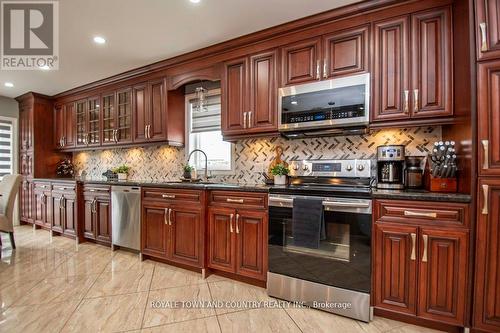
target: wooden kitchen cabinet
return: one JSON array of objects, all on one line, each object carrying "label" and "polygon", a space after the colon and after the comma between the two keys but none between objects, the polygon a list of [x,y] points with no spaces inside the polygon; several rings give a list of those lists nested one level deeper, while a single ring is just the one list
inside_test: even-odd
[{"label": "wooden kitchen cabinet", "polygon": [[59,105],[55,107],[54,112],[54,120],[55,131],[54,141],[57,149],[70,149],[74,147],[75,143],[75,103],[71,102],[63,105]]},{"label": "wooden kitchen cabinet", "polygon": [[87,145],[87,132],[88,124],[87,122],[88,118],[87,109],[87,105],[86,100],[80,100],[75,103],[75,122],[76,126],[75,133],[76,137],[75,142],[76,147],[83,147]]},{"label": "wooden kitchen cabinet", "polygon": [[410,62],[409,47],[409,16],[390,19],[374,23],[374,68],[373,93],[374,91],[373,101],[374,109],[372,113],[373,120],[408,119],[410,116],[409,66]]},{"label": "wooden kitchen cabinet", "polygon": [[204,192],[197,190],[186,190],[165,188],[143,188],[142,197],[141,250],[143,254],[198,268],[204,268],[204,249],[205,229],[204,220],[205,214],[204,203]]},{"label": "wooden kitchen cabinet", "polygon": [[25,223],[33,224],[33,184],[28,178],[23,176],[22,184],[20,184],[19,195],[19,204],[20,220]]},{"label": "wooden kitchen cabinet", "polygon": [[33,198],[34,202],[34,223],[46,229],[50,230],[51,228],[53,216],[53,209],[51,193],[51,187],[50,183],[44,183],[34,182]]},{"label": "wooden kitchen cabinet", "polygon": [[104,244],[111,244],[111,205],[110,190],[109,186],[85,185],[83,191],[83,200],[82,204],[83,208],[83,237],[89,239],[97,241]]},{"label": "wooden kitchen cabinet", "polygon": [[368,72],[369,68],[369,43],[370,27],[367,25],[337,32],[323,36],[323,51],[324,55],[323,59],[322,78],[325,79],[342,76],[359,74]]},{"label": "wooden kitchen cabinet", "polygon": [[479,174],[483,176],[490,176],[488,175],[500,176],[500,138],[498,134],[500,130],[500,59],[495,61],[483,62],[478,65],[477,95],[478,97],[478,130]]},{"label": "wooden kitchen cabinet", "polygon": [[235,240],[232,236],[234,229],[233,224],[235,213],[234,209],[229,208],[209,207],[208,212],[208,234],[209,238],[208,243],[208,266],[211,268],[217,269],[228,272],[235,272],[235,261],[234,244]]},{"label": "wooden kitchen cabinet", "polygon": [[476,33],[477,55],[478,60],[496,59],[500,58],[500,3],[496,0],[477,0],[475,2],[476,12],[475,10],[476,18]]},{"label": "wooden kitchen cabinet", "polygon": [[267,198],[266,194],[254,193],[219,191],[212,191],[209,196],[208,225],[208,266],[211,268],[263,281],[267,280],[267,231],[268,219],[267,204],[257,207],[255,202],[260,202],[263,197]]},{"label": "wooden kitchen cabinet", "polygon": [[236,273],[240,275],[262,280],[266,280],[267,270],[267,260],[263,259],[267,256],[267,241],[266,237],[267,233],[268,216],[267,212],[237,209],[235,219],[236,243]]},{"label": "wooden kitchen cabinet", "polygon": [[463,325],[465,321],[465,312],[467,295],[468,257],[469,232],[460,230],[448,230],[438,227],[421,227],[419,235],[419,275],[417,288],[419,297],[417,315],[418,317],[433,320],[444,322],[459,326]]},{"label": "wooden kitchen cabinet", "polygon": [[453,115],[452,48],[452,33],[451,10],[450,6],[416,13],[411,15],[398,17],[374,23],[374,48],[375,52],[374,63],[374,109],[372,113],[372,121],[401,120],[424,118],[444,117]]},{"label": "wooden kitchen cabinet", "polygon": [[170,249],[170,259],[177,262],[188,264],[200,265],[202,247],[204,243],[201,239],[201,231],[203,218],[202,213],[202,209],[193,207],[194,208],[185,207],[181,205],[173,205],[170,212],[170,232],[171,236]]},{"label": "wooden kitchen cabinet", "polygon": [[115,96],[115,92],[110,92],[102,94],[101,98],[102,118],[102,130],[101,128],[102,145],[112,145],[116,144],[116,131],[117,125],[116,120],[117,120]]},{"label": "wooden kitchen cabinet", "polygon": [[500,279],[500,208],[500,179],[480,179],[478,187],[478,204],[476,228],[475,278],[474,289],[473,322],[473,327],[484,331],[495,332],[500,331],[500,309],[499,286],[498,282]]},{"label": "wooden kitchen cabinet", "polygon": [[386,223],[376,223],[374,235],[375,244],[374,269],[374,302],[377,307],[410,314],[416,314],[416,309],[417,253],[417,238],[418,228],[413,226],[409,226]]},{"label": "wooden kitchen cabinet", "polygon": [[376,308],[458,326],[464,326],[466,322],[467,296],[469,269],[469,251],[470,237],[467,204],[418,201],[388,200],[374,200],[374,211],[375,231],[373,235],[374,245],[373,277],[374,281],[374,304]]},{"label": "wooden kitchen cabinet", "polygon": [[142,142],[161,141],[167,139],[167,96],[166,79],[163,78],[146,82],[135,85],[132,90],[133,102],[134,134],[134,142]]},{"label": "wooden kitchen cabinet", "polygon": [[222,85],[222,132],[224,137],[277,132],[277,50],[272,50],[225,62],[224,67],[224,73]]},{"label": "wooden kitchen cabinet", "polygon": [[83,147],[96,147],[100,145],[102,137],[101,128],[102,115],[101,114],[101,100],[100,96],[93,96],[86,99],[75,102],[75,133],[76,138],[75,143],[76,148]]},{"label": "wooden kitchen cabinet", "polygon": [[321,37],[317,37],[307,40],[301,41],[285,46],[280,49],[281,57],[282,79],[282,86],[294,85],[319,80],[321,79]]}]

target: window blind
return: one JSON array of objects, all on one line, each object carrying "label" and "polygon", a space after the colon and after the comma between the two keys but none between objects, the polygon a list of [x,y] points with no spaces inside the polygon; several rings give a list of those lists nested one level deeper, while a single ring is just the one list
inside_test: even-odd
[{"label": "window blind", "polygon": [[11,121],[5,120],[0,119],[0,181],[5,175],[12,174],[13,170],[13,126]]},{"label": "window blind", "polygon": [[191,133],[196,133],[212,131],[221,130],[221,95],[213,95],[211,96],[207,96],[206,99],[205,109],[202,111],[197,110],[195,106],[198,99],[192,99],[190,100],[192,115]]}]

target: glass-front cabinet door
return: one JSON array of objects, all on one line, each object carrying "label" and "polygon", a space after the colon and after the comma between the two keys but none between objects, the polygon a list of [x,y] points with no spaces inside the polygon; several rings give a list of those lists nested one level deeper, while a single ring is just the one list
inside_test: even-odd
[{"label": "glass-front cabinet door", "polygon": [[92,97],[87,100],[88,110],[88,126],[87,141],[87,145],[100,145],[100,106],[99,102],[100,98],[98,97]]},{"label": "glass-front cabinet door", "polygon": [[102,95],[102,112],[103,120],[102,125],[103,129],[102,134],[102,144],[104,145],[115,144],[117,140],[116,135],[116,130],[117,126],[116,122],[115,99],[115,93],[110,93],[108,94]]},{"label": "glass-front cabinet door", "polygon": [[87,145],[87,118],[88,120],[86,100],[83,100],[76,102],[76,146],[83,146]]},{"label": "glass-front cabinet door", "polygon": [[116,93],[117,106],[116,131],[115,133],[116,143],[126,143],[132,141],[132,97],[131,88],[126,88],[128,89],[121,90]]}]

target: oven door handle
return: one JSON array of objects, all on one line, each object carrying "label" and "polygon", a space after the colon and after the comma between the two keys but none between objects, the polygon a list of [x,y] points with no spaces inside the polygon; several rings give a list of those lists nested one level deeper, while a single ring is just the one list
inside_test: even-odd
[{"label": "oven door handle", "polygon": [[[368,203],[356,202],[349,202],[329,201],[323,201],[323,206],[326,207],[338,207],[361,208],[369,208],[370,204]],[[276,206],[293,206],[293,199],[287,198],[270,198],[269,200],[269,204],[270,206],[274,206],[273,204],[277,204]]]}]

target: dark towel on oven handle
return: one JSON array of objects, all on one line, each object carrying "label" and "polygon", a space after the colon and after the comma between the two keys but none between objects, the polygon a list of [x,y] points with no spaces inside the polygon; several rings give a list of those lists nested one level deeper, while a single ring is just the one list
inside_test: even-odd
[{"label": "dark towel on oven handle", "polygon": [[320,240],[326,239],[326,235],[324,218],[323,205],[322,199],[310,198],[294,198],[292,214],[292,227],[293,245],[296,246],[306,247],[315,249],[319,248]]}]

